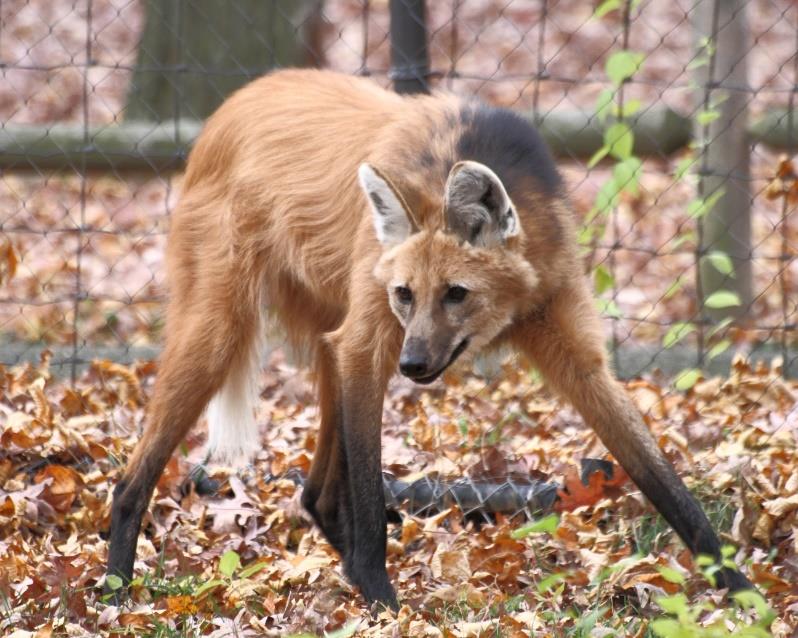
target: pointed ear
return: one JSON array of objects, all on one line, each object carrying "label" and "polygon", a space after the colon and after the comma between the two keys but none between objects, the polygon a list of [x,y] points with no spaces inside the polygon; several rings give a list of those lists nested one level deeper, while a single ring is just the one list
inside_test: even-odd
[{"label": "pointed ear", "polygon": [[358,173],[360,184],[367,197],[371,208],[377,237],[382,245],[394,245],[402,242],[411,234],[418,230],[404,200],[390,181],[374,167],[364,162],[359,168]]},{"label": "pointed ear", "polygon": [[444,210],[444,218],[447,231],[476,246],[490,247],[504,244],[508,238],[516,236],[520,233],[520,222],[515,208],[498,176],[488,167],[480,163],[472,161],[462,161],[454,165],[448,176],[445,189]]}]

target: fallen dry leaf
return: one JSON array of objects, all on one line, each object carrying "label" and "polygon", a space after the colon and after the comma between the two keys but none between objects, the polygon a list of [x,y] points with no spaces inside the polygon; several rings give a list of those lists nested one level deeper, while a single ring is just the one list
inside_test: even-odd
[{"label": "fallen dry leaf", "polygon": [[44,483],[45,487],[41,497],[46,501],[57,511],[63,513],[69,511],[83,487],[82,477],[72,468],[60,465],[48,465],[35,475],[35,483]]},{"label": "fallen dry leaf", "polygon": [[593,505],[609,495],[607,490],[616,489],[630,480],[628,476],[621,466],[616,466],[615,472],[611,480],[601,471],[597,470],[590,474],[587,485],[585,485],[576,470],[570,470],[565,476],[563,488],[557,491],[559,499],[555,506],[558,511],[577,509],[577,507]]}]

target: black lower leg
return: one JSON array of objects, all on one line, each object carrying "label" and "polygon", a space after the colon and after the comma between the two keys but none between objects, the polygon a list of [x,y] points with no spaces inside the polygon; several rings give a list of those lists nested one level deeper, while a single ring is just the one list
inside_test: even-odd
[{"label": "black lower leg", "polygon": [[312,471],[302,495],[302,503],[330,543],[345,562],[351,552],[352,544],[352,517],[349,499],[348,472],[345,452],[342,448],[342,437],[339,432],[331,444],[333,448],[325,459],[323,479],[319,480],[321,473]]},{"label": "black lower leg", "polygon": [[[109,550],[107,572],[107,576],[115,576],[121,579],[121,585],[126,585],[132,579],[138,536],[143,516],[149,501],[149,494],[141,487],[131,484],[119,483],[114,492],[109,539]],[[124,590],[118,581],[106,578],[104,590],[105,594],[113,594],[114,598],[118,601]]]},{"label": "black lower leg", "polygon": [[348,466],[358,468],[358,472],[349,472],[348,479],[351,525],[351,550],[345,558],[344,568],[349,579],[358,586],[368,603],[379,602],[393,609],[398,609],[398,602],[386,570],[387,519],[382,481],[379,439],[379,427],[375,427],[376,441],[361,440],[362,433],[352,432],[347,433],[346,449]]},{"label": "black lower leg", "polygon": [[[638,471],[630,475],[641,490],[674,529],[694,555],[704,555],[712,557],[719,565],[722,560],[720,542],[701,506],[684,484],[667,461],[663,458],[660,463],[656,463],[644,471]],[[749,580],[735,568],[723,567],[715,573],[715,583],[718,588],[727,588],[733,591],[754,588]]]},{"label": "black lower leg", "polygon": [[345,561],[350,551],[351,544],[349,530],[351,526],[348,502],[346,495],[346,483],[331,489],[320,498],[306,488],[302,495],[302,504],[310,514],[328,541]]},{"label": "black lower leg", "polygon": [[[165,462],[160,456],[139,465],[129,478],[123,478],[114,490],[109,538],[109,548],[107,574],[120,578],[123,585],[127,585],[132,578],[138,537],[142,520]],[[104,592],[113,594],[117,602],[124,591],[124,587],[112,587],[120,583],[106,580]]]}]

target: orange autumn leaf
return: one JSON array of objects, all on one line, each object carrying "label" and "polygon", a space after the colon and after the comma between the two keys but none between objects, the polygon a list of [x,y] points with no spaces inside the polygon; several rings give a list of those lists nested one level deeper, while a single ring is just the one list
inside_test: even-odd
[{"label": "orange autumn leaf", "polygon": [[780,155],[776,173],[779,178],[795,178],[796,175],[794,166],[792,160],[785,154]]},{"label": "orange autumn leaf", "polygon": [[120,614],[117,621],[120,627],[124,627],[129,630],[130,628],[143,629],[151,627],[154,623],[160,613],[146,612],[130,612]]},{"label": "orange autumn leaf", "polygon": [[75,499],[83,487],[83,481],[80,475],[73,469],[62,465],[47,465],[35,476],[35,483],[40,483],[48,479],[53,481],[42,491],[42,498],[57,511],[65,512],[70,509]]},{"label": "orange autumn leaf", "polygon": [[785,196],[789,203],[795,203],[798,199],[798,181],[793,162],[786,155],[782,155],[779,160],[776,170],[776,174],[765,189],[765,195],[768,200],[774,200]]},{"label": "orange autumn leaf", "polygon": [[178,456],[173,455],[167,463],[157,483],[158,489],[166,493],[176,485],[180,485],[185,477],[184,472],[181,472],[181,467]]},{"label": "orange autumn leaf", "polygon": [[42,433],[32,436],[27,432],[14,429],[8,429],[0,435],[0,445],[3,449],[7,449],[13,446],[20,449],[27,449],[32,448],[45,442],[50,438],[49,434]]},{"label": "orange autumn leaf", "polygon": [[752,563],[750,567],[753,582],[762,587],[770,594],[780,593],[794,591],[794,584],[775,573],[772,567],[768,565],[759,563]]},{"label": "orange autumn leaf", "polygon": [[167,616],[171,617],[173,616],[195,614],[200,610],[190,595],[174,595],[166,598],[167,612]]},{"label": "orange autumn leaf", "polygon": [[63,413],[66,417],[90,414],[102,414],[104,406],[93,397],[93,389],[75,390],[71,388],[67,388],[59,403]]},{"label": "orange autumn leaf", "polygon": [[10,496],[6,495],[2,501],[0,501],[0,517],[10,517],[16,514],[16,509],[13,501]]},{"label": "orange autumn leaf", "polygon": [[35,405],[35,417],[38,422],[44,426],[48,426],[52,425],[53,419],[53,412],[44,391],[46,381],[45,378],[40,376],[28,388],[29,394]]},{"label": "orange autumn leaf", "polygon": [[121,364],[106,360],[94,360],[91,364],[92,369],[98,372],[101,376],[121,379],[123,383],[122,388],[122,394],[121,398],[123,403],[133,408],[143,404],[143,392],[138,378],[133,368]]},{"label": "orange autumn leaf", "polygon": [[7,241],[0,251],[0,282],[6,282],[11,280],[16,273],[19,260],[13,245],[10,241]]},{"label": "orange autumn leaf", "polygon": [[583,483],[577,471],[572,469],[565,475],[563,487],[558,490],[558,499],[555,506],[556,511],[565,511],[572,510],[578,507],[592,505],[609,496],[607,488],[618,488],[629,480],[627,473],[621,467],[615,466],[612,478],[608,478],[604,472],[597,470],[590,474],[587,486]]},{"label": "orange autumn leaf", "polygon": [[639,584],[649,584],[660,588],[669,594],[675,594],[681,590],[681,585],[671,582],[666,579],[658,572],[644,572],[633,574],[625,579],[621,585],[622,589],[632,589]]}]

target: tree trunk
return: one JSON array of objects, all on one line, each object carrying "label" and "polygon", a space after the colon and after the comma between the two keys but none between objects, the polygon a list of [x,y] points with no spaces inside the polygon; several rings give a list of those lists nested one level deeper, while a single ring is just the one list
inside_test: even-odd
[{"label": "tree trunk", "polygon": [[702,256],[717,250],[726,253],[731,259],[734,270],[733,275],[721,272],[707,259],[703,257],[699,266],[704,300],[720,289],[737,292],[741,302],[739,306],[716,309],[707,308],[707,314],[715,320],[727,317],[744,318],[752,301],[751,266],[750,172],[749,167],[750,145],[747,129],[747,107],[749,96],[744,89],[748,86],[746,56],[749,47],[745,11],[745,0],[713,0],[700,3],[695,13],[695,35],[700,49],[702,38],[709,38],[715,49],[714,60],[696,70],[696,82],[702,89],[699,93],[699,109],[707,109],[718,117],[707,125],[696,122],[695,136],[704,146],[705,157],[699,163],[706,173],[701,176],[701,195],[707,199],[720,190],[724,193],[703,219]]},{"label": "tree trunk", "polygon": [[238,0],[229,3],[216,0],[146,0],[147,19],[140,43],[137,64],[128,96],[126,119],[162,121],[185,118],[204,119],[233,91],[255,77],[277,67],[316,65],[320,63],[317,42],[322,0]]}]

